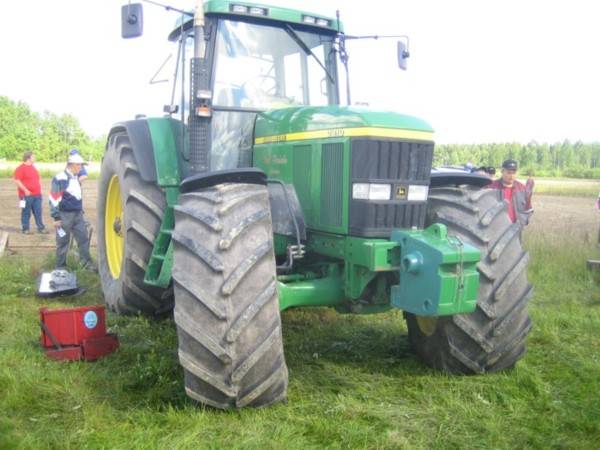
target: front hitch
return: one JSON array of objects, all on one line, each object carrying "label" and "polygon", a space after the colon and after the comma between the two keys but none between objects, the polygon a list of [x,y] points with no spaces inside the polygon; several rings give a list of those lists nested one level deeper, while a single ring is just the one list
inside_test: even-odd
[{"label": "front hitch", "polygon": [[424,230],[414,231],[393,230],[391,240],[398,243],[401,250],[400,255],[399,284],[391,287],[391,303],[395,307],[420,316],[438,316],[471,313],[476,307],[479,283],[479,274],[476,266],[480,259],[479,249],[461,241],[457,236],[448,236],[446,226],[442,224],[434,224]]}]

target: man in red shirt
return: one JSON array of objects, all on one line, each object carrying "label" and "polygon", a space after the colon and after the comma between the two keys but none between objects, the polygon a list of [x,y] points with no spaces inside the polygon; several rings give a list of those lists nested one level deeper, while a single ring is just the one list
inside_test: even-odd
[{"label": "man in red shirt", "polygon": [[503,162],[501,177],[486,187],[499,190],[499,198],[508,202],[508,213],[509,217],[513,223],[518,222],[523,226],[527,225],[533,212],[531,201],[533,186],[533,180],[530,178],[525,186],[516,179],[518,167],[517,161],[510,159]]},{"label": "man in red shirt", "polygon": [[34,154],[30,151],[26,151],[23,156],[23,162],[15,171],[13,177],[14,181],[18,188],[18,195],[20,199],[22,234],[31,234],[29,229],[31,213],[33,213],[38,231],[38,233],[47,234],[42,217],[42,201],[40,176],[34,165]]}]

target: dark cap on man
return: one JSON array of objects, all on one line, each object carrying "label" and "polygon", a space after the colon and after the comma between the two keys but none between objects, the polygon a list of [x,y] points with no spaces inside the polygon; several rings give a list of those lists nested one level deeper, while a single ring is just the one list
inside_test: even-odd
[{"label": "dark cap on man", "polygon": [[512,170],[516,171],[518,168],[518,164],[516,160],[508,159],[509,160],[505,160],[502,164],[502,168],[508,170]]}]

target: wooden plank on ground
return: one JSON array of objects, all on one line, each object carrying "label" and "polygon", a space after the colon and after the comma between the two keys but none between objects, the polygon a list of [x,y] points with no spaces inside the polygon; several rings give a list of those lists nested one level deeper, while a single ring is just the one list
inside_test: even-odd
[{"label": "wooden plank on ground", "polygon": [[9,233],[5,231],[1,231],[0,234],[0,257],[4,256],[5,251],[8,249],[9,237]]},{"label": "wooden plank on ground", "polygon": [[600,270],[600,260],[588,260],[587,262],[587,266],[588,270]]}]

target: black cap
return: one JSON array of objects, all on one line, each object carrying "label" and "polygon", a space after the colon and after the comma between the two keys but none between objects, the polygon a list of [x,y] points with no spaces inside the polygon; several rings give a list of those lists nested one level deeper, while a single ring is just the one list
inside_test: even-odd
[{"label": "black cap", "polygon": [[512,170],[516,171],[518,168],[518,164],[516,160],[508,159],[510,160],[506,160],[502,163],[502,167],[503,169]]}]

